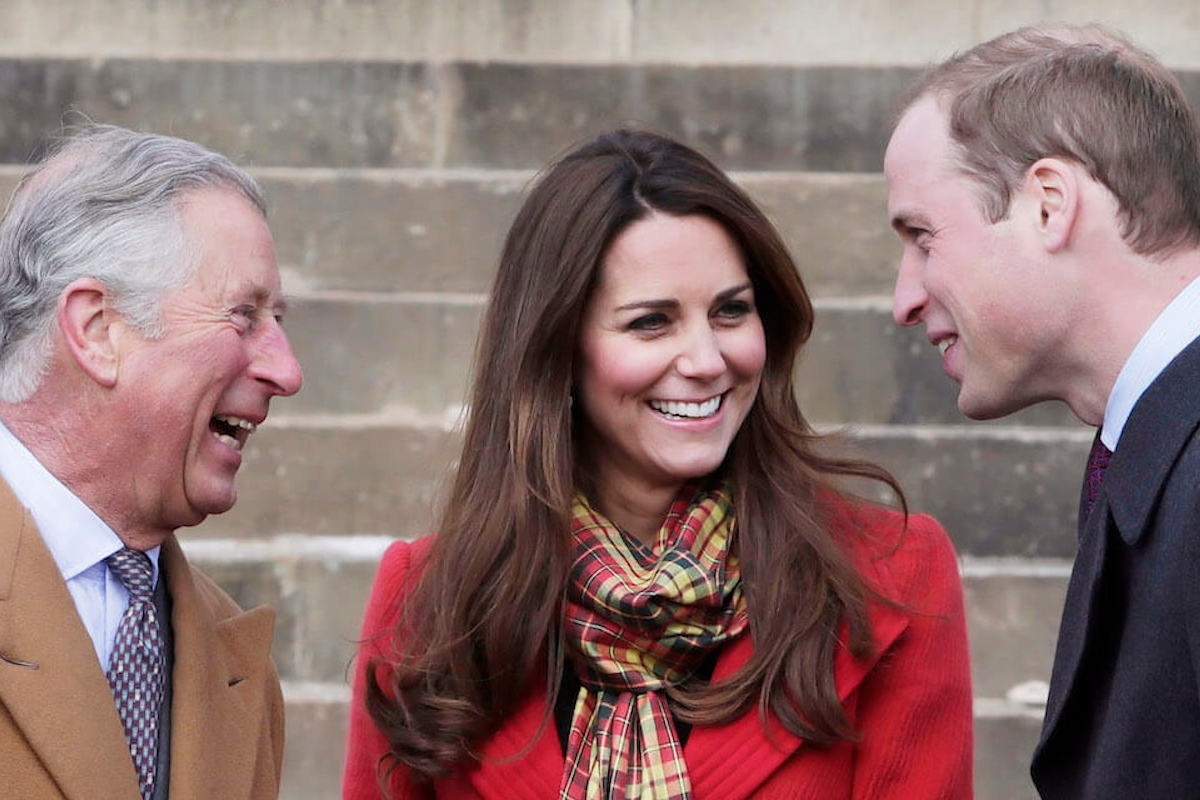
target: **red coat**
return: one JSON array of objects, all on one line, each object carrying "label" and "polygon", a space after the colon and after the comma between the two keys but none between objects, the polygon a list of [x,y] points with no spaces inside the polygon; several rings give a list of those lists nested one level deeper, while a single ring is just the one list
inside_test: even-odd
[{"label": "red coat", "polygon": [[[770,715],[765,731],[755,711],[721,727],[695,726],[683,749],[696,800],[736,800],[746,798],[956,800],[972,796],[972,704],[961,586],[952,545],[941,526],[928,516],[911,516],[898,550],[857,560],[861,573],[881,594],[902,604],[900,609],[875,601],[868,606],[876,647],[869,657],[856,661],[843,649],[835,654],[835,680],[849,720],[862,738],[823,748],[801,742]],[[535,681],[522,705],[482,746],[482,762],[434,784],[436,797],[538,800],[557,797],[564,761],[552,717],[545,715],[545,677]],[[364,708],[364,666],[368,655],[387,645],[371,639],[395,626],[398,597],[402,597],[428,552],[430,538],[411,543],[397,542],[385,553],[365,615],[362,652],[356,665],[343,793],[345,800],[382,797],[374,768],[389,747]],[[729,643],[718,657],[712,678],[716,682],[747,662],[753,649],[749,635]],[[857,508],[857,524],[892,542],[901,522],[898,513]],[[394,799],[432,796],[413,787],[406,770],[397,767],[388,790]],[[545,719],[547,723],[525,755],[511,759],[529,745]]]}]

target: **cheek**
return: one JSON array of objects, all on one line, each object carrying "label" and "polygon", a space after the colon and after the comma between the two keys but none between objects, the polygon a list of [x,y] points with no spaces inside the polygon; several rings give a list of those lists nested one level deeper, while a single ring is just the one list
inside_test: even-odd
[{"label": "cheek", "polygon": [[756,382],[760,377],[765,363],[766,355],[765,337],[760,323],[740,329],[725,347],[725,356],[729,368],[740,380]]},{"label": "cheek", "polygon": [[653,347],[630,347],[625,343],[600,343],[592,344],[583,355],[583,366],[580,376],[580,386],[585,395],[608,397],[619,397],[643,393],[656,384],[669,364],[664,363],[664,359],[657,357]]}]

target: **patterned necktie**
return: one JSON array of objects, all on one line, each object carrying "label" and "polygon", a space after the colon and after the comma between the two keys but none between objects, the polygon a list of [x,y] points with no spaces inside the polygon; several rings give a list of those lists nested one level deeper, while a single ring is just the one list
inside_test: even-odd
[{"label": "patterned necktie", "polygon": [[143,800],[149,800],[153,796],[157,753],[159,710],[163,694],[165,671],[162,635],[153,600],[153,574],[150,559],[143,552],[126,548],[108,557],[105,561],[130,593],[129,605],[119,624],[108,670],[108,677],[118,711],[123,723],[127,742],[138,777]]},{"label": "patterned necktie", "polygon": [[1100,489],[1106,469],[1113,453],[1101,440],[1098,434],[1089,455],[1085,476],[1087,499],[1087,509],[1090,513]]}]

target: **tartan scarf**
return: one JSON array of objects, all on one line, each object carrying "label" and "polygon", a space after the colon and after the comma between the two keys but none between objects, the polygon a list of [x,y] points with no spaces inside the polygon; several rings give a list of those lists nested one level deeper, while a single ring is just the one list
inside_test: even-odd
[{"label": "tartan scarf", "polygon": [[746,629],[747,619],[738,560],[728,552],[735,521],[727,486],[699,492],[689,484],[675,498],[651,548],[627,535],[578,494],[572,506],[572,532],[575,556],[569,581],[565,629],[567,652],[580,676],[581,687],[573,713],[559,800],[690,800],[691,783],[663,689],[683,684],[708,654]]}]

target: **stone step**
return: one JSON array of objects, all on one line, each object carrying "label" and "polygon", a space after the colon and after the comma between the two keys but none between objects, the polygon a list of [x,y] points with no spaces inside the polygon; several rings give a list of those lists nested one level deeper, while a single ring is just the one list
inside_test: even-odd
[{"label": "stone step", "polygon": [[[327,291],[483,294],[490,288],[506,232],[535,173],[527,170],[263,168],[252,169],[267,195],[279,262],[286,290],[309,294]],[[778,227],[814,298],[890,294],[895,275],[900,243],[887,224],[885,191],[882,175],[865,173],[739,172],[732,177],[757,200]],[[0,165],[0,196],[8,197],[26,166]]]},{"label": "stone step", "polygon": [[632,119],[681,136],[715,155],[726,168],[878,171],[892,107],[914,73],[907,68],[619,65],[508,64],[344,61],[298,62],[50,58],[0,59],[0,101],[8,110],[0,124],[0,161],[23,162],[45,136],[59,129],[67,108],[104,122],[164,131],[195,140],[249,163],[266,166],[537,168],[572,143]]},{"label": "stone step", "polygon": [[[402,414],[289,418],[277,413],[248,442],[239,481],[240,500],[232,512],[211,518],[191,536],[246,538],[284,533],[385,535],[409,538],[434,530],[437,507],[445,495],[459,437],[437,420]],[[965,425],[961,426],[862,426],[843,435],[841,445],[892,470],[905,489],[911,510],[932,513],[942,521],[962,554],[982,556],[1073,557],[1076,544],[1075,525],[1079,485],[1092,434],[1084,430]]]},{"label": "stone step", "polygon": [[[535,173],[528,171],[474,170],[346,170],[256,168],[271,204],[271,222],[286,283],[291,290],[327,290],[485,293],[489,290],[505,234]],[[812,295],[834,297],[891,293],[900,246],[887,221],[885,191],[881,174],[738,172],[733,176],[762,206],[789,245]]]},{"label": "stone step", "polygon": [[[290,414],[372,414],[400,407],[435,416],[464,403],[485,296],[436,293],[326,293],[298,295],[286,325],[295,351],[305,370],[305,389],[293,399],[282,402]],[[957,388],[943,373],[940,355],[928,342],[922,328],[900,328],[892,321],[890,297],[816,300],[815,332],[799,361],[795,378],[801,409],[814,422],[867,424],[960,423],[964,419],[956,408]],[[1009,419],[1007,423],[1073,427],[1079,424],[1063,404],[1042,404]]]},{"label": "stone step", "polygon": [[997,702],[1005,700],[1019,687],[1048,682],[1072,563],[1062,559],[979,558],[962,557],[962,572],[975,696]]},{"label": "stone step", "polygon": [[[281,536],[247,541],[207,540],[184,536],[184,546],[192,561],[214,579],[245,608],[266,604],[277,611],[273,657],[284,681],[344,684],[360,630],[363,610],[382,553],[391,540],[386,537]],[[966,557],[962,567],[975,696],[993,703],[1016,702],[1014,687],[1048,681],[1070,567],[1064,560],[980,559]]]},{"label": "stone step", "polygon": [[[339,796],[347,727],[348,700],[324,698],[335,693],[341,688],[302,687],[297,690],[285,685],[286,707],[286,741],[281,800],[325,800]],[[1028,765],[1041,728],[1040,716],[1017,709],[1007,713],[998,713],[990,707],[983,714],[977,709],[975,721],[975,797],[979,800],[1036,800],[1037,796],[1028,774]]]},{"label": "stone step", "polygon": [[[631,120],[675,135],[711,154],[725,169],[879,172],[895,106],[917,71],[908,67],[713,65],[611,65],[328,61],[302,62],[61,58],[0,58],[0,103],[8,110],[0,122],[0,162],[24,163],[42,140],[76,112],[96,120],[172,133],[200,142],[249,164],[266,166],[478,168],[535,169],[574,143]],[[1184,71],[1180,76],[1193,103],[1200,97],[1200,72]]]},{"label": "stone step", "polygon": [[299,59],[358,59],[609,62],[902,63],[920,65],[1008,29],[1037,20],[1102,21],[1124,29],[1171,64],[1198,64],[1195,44],[1200,25],[1186,0],[1143,4],[1118,0],[1100,5],[1069,0],[1000,4],[983,0],[949,4],[927,0],[898,7],[887,0],[855,0],[839,3],[744,0],[734,5],[688,0],[453,0],[393,0],[387,3],[348,3],[343,0],[292,0],[288,3],[203,0],[175,3],[134,0],[10,0],[0,6],[1,29],[21,32],[0,42],[0,53],[17,55],[197,57]]}]

